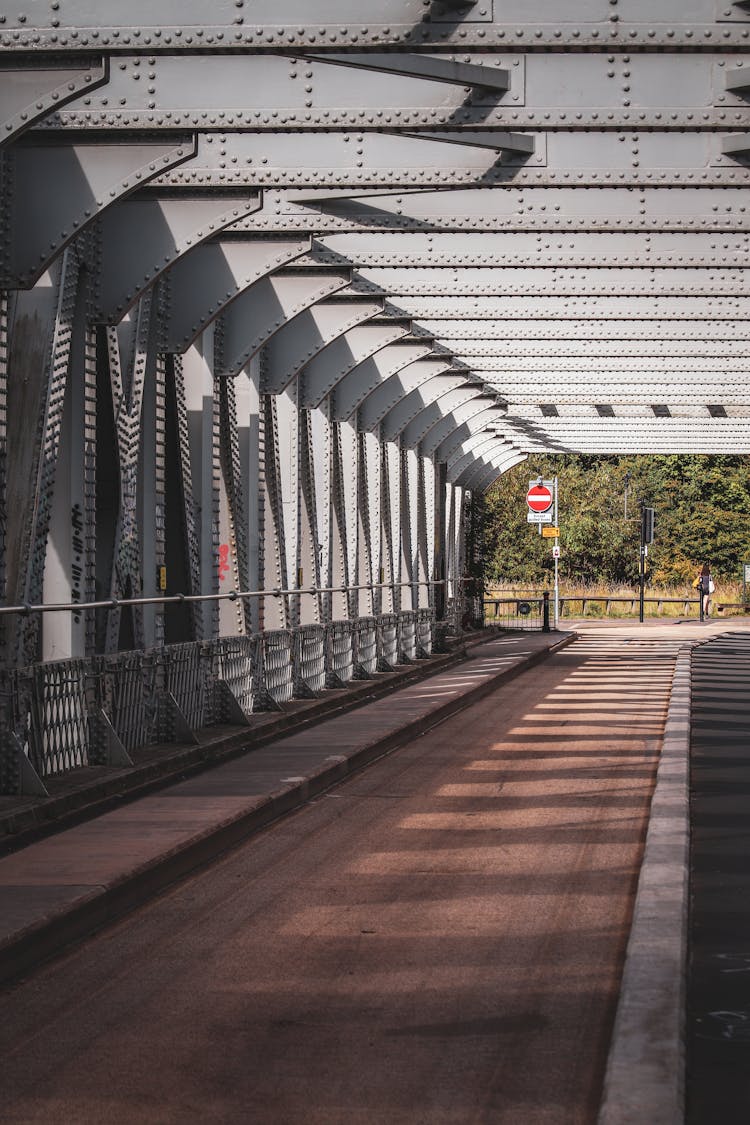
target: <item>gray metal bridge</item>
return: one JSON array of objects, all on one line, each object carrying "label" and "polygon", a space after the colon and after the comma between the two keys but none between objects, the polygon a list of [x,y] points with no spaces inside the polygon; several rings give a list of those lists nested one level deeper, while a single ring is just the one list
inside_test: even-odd
[{"label": "gray metal bridge", "polygon": [[378,0],[19,0],[0,3],[0,590],[3,651],[0,788],[11,792],[87,762],[126,762],[133,747],[427,655],[460,595],[467,500],[533,451],[750,453],[748,361],[748,160],[750,156],[750,5],[744,0]]}]

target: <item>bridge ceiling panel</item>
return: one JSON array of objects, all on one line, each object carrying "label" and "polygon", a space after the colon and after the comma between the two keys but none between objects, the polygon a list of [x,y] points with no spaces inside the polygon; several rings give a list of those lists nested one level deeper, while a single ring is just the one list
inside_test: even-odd
[{"label": "bridge ceiling panel", "polygon": [[[278,395],[298,380],[297,403],[451,461],[451,479],[476,486],[532,449],[745,451],[750,436],[750,202],[750,4],[721,0],[384,0],[366,10],[347,0],[22,0],[0,17],[0,181],[2,187],[0,280],[9,288],[30,287],[83,230],[91,237],[94,319],[114,324],[160,279],[166,349],[182,353],[214,321],[216,373],[234,376],[260,351],[263,392]],[[483,433],[488,418],[498,417],[498,436]]]}]

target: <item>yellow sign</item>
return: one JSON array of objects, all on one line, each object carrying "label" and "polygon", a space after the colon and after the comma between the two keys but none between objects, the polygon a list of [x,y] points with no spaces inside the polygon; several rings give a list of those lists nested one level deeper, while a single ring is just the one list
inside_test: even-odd
[{"label": "yellow sign", "polygon": [[559,537],[560,532],[559,528],[551,526],[542,526],[542,536],[548,538],[554,538]]}]

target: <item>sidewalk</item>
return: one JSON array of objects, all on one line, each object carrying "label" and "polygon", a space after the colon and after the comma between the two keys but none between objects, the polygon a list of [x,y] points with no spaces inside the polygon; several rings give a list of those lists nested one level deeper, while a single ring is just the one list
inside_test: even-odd
[{"label": "sidewalk", "polygon": [[38,841],[0,860],[0,980],[17,976],[64,947],[132,909],[169,884],[210,861],[268,823],[343,779],[352,771],[412,739],[575,639],[575,633],[499,635],[468,650],[465,659],[430,677],[404,687],[387,696],[275,740],[234,759]]}]

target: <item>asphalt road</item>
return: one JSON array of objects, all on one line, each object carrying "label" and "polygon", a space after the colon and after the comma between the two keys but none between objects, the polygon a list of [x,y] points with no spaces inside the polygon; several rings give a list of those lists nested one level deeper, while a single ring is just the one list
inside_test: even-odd
[{"label": "asphalt road", "polygon": [[239,850],[5,992],[0,1023],[0,1122],[14,1125],[258,1122],[264,1125],[488,1122],[515,1125],[575,1125],[595,1121],[677,637],[652,634],[641,642],[620,629],[617,636],[597,631],[254,838]]}]

